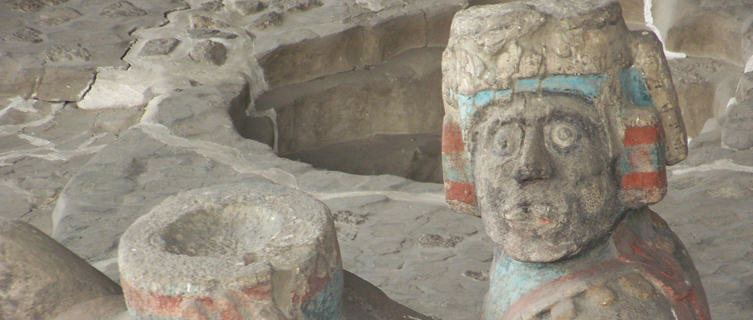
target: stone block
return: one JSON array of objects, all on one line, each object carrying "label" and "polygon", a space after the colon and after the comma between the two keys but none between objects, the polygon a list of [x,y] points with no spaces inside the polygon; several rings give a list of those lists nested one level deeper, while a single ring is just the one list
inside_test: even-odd
[{"label": "stone block", "polygon": [[411,49],[421,48],[426,46],[427,41],[426,37],[427,31],[426,19],[422,10],[414,13],[392,17],[383,20],[374,25],[370,26],[364,27],[363,55],[367,57],[366,60],[382,62],[398,54]]},{"label": "stone block", "polygon": [[709,118],[723,116],[728,100],[733,94],[739,73],[739,67],[714,59],[693,57],[684,59],[674,59],[668,61],[682,114],[683,120],[688,136],[695,137],[699,134],[704,124]]},{"label": "stone block", "polygon": [[147,15],[149,13],[147,11],[134,5],[128,1],[123,0],[114,3],[104,8],[99,15],[111,18],[128,17],[134,17]]},{"label": "stone block", "polygon": [[88,90],[94,79],[94,70],[80,67],[46,67],[34,97],[41,100],[58,102],[67,101],[79,101]]},{"label": "stone block", "polygon": [[249,15],[258,12],[262,10],[266,7],[264,2],[260,0],[229,0],[227,5],[230,8],[243,15]]},{"label": "stone block", "polygon": [[43,68],[35,68],[23,67],[15,64],[10,65],[4,62],[0,68],[0,96],[6,96],[11,97],[16,96],[20,96],[27,99],[32,93],[36,86],[37,81],[43,75]]},{"label": "stone block", "polygon": [[402,0],[355,0],[356,4],[373,12],[377,12],[398,6],[404,5],[406,3]]},{"label": "stone block", "polygon": [[46,48],[42,53],[42,59],[48,63],[60,63],[73,62],[77,63],[84,62],[91,60],[92,55],[88,49],[78,42],[74,44],[68,44],[54,45]]},{"label": "stone block", "polygon": [[117,69],[103,69],[98,72],[97,77],[90,89],[85,96],[78,104],[78,108],[85,109],[128,108],[136,108],[144,106],[151,97],[147,89],[148,85],[141,77],[145,74],[130,69],[127,73]]},{"label": "stone block", "polygon": [[426,30],[426,45],[432,47],[445,47],[449,38],[450,26],[455,13],[463,7],[458,5],[456,6],[452,6],[432,7],[425,9],[427,25]]},{"label": "stone block", "polygon": [[226,22],[216,18],[208,16],[202,15],[192,15],[190,18],[190,28],[195,29],[215,29],[228,28],[230,25]]},{"label": "stone block", "polygon": [[177,46],[180,42],[180,41],[174,38],[163,38],[159,39],[152,39],[147,41],[142,48],[139,54],[142,56],[166,55],[172,52]]},{"label": "stone block", "polygon": [[47,7],[53,6],[67,2],[69,0],[10,0],[9,3],[11,8],[18,11],[25,12],[36,12]]},{"label": "stone block", "polygon": [[118,256],[121,279],[130,315],[139,319],[165,318],[184,319],[325,319],[342,320],[343,270],[333,222],[328,209],[324,204],[302,192],[278,185],[263,183],[249,183],[217,186],[183,192],[166,200],[133,223],[121,237]]},{"label": "stone block", "polygon": [[438,48],[408,52],[391,63],[371,69],[333,76],[305,84],[287,87],[260,97],[256,102],[258,108],[274,107],[278,113],[277,119],[279,140],[278,146],[280,154],[286,154],[313,149],[327,145],[368,138],[378,134],[439,134],[442,119],[441,96],[439,91],[440,73],[439,61],[442,50]]},{"label": "stone block", "polygon": [[224,64],[227,58],[227,50],[225,46],[221,43],[215,41],[209,40],[205,40],[198,43],[193,47],[189,53],[189,56],[193,61],[205,63],[210,63],[218,66]]},{"label": "stone block", "polygon": [[303,10],[307,10],[311,8],[323,5],[321,0],[270,0],[270,6],[281,7],[285,11]]},{"label": "stone block", "polygon": [[56,316],[53,320],[85,320],[122,319],[117,317],[127,311],[124,296],[120,294],[116,295],[113,295],[95,298],[75,305],[64,312]]},{"label": "stone block", "polygon": [[278,26],[282,24],[283,20],[283,16],[280,12],[272,10],[263,14],[256,19],[252,24],[253,28],[260,29],[260,30],[265,29],[272,26]]},{"label": "stone block", "polygon": [[684,16],[678,19],[667,32],[665,42],[668,50],[682,52],[692,56],[703,57],[711,57],[724,60],[733,64],[742,65],[747,60],[742,57],[741,47],[742,31],[741,33],[742,23],[734,18],[714,12],[700,12],[696,14]]},{"label": "stone block", "polygon": [[43,41],[42,34],[39,30],[29,27],[25,27],[21,29],[12,33],[10,37],[11,40],[34,43],[39,43]]},{"label": "stone block", "polygon": [[230,39],[234,39],[238,37],[238,35],[233,33],[221,31],[216,29],[189,29],[188,32],[189,36],[193,39],[206,39],[213,38]]},{"label": "stone block", "polygon": [[[232,155],[241,152],[235,149],[204,141],[191,142],[172,135],[162,126],[139,125],[130,128],[92,157],[68,182],[59,194],[52,216],[54,237],[92,263],[106,262],[116,257],[118,238],[131,223],[165,198],[180,191],[211,185],[228,183],[265,181],[254,174],[237,171],[233,168],[242,168],[257,160],[249,154],[239,155],[237,160]],[[238,136],[233,142],[259,154],[268,149],[251,149],[259,144],[242,138]],[[106,274],[113,279],[118,279],[117,270],[113,269]],[[177,138],[188,144],[167,144]],[[222,128],[215,127],[215,131],[227,136],[229,132],[222,133]],[[227,130],[232,131],[232,125],[227,123]],[[221,157],[222,162],[214,158]]]},{"label": "stone block", "polygon": [[0,274],[3,284],[0,296],[0,315],[4,319],[49,319],[69,309],[76,304],[97,298],[120,294],[120,287],[76,255],[37,229],[21,221],[0,220],[0,264],[2,268]]},{"label": "stone block", "polygon": [[260,55],[259,61],[264,73],[264,77],[270,88],[275,88],[285,85],[304,82],[324,76],[351,70],[364,64],[363,47],[363,30],[359,27],[354,27],[338,33],[322,37],[315,38],[281,46]]},{"label": "stone block", "polygon": [[66,8],[56,8],[51,10],[47,10],[39,14],[39,21],[42,25],[47,27],[56,26],[77,18],[81,16],[80,12],[74,9],[65,7]]},{"label": "stone block", "polygon": [[728,110],[722,125],[721,137],[722,145],[737,150],[744,150],[753,147],[753,99],[749,98],[733,105]]}]

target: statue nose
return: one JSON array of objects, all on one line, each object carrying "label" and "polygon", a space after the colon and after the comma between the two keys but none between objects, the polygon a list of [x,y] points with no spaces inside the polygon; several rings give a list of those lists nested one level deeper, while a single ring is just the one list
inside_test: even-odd
[{"label": "statue nose", "polygon": [[514,169],[514,179],[521,184],[537,180],[547,179],[551,176],[552,172],[551,160],[548,152],[545,147],[544,142],[539,132],[531,132],[524,138],[519,161]]}]

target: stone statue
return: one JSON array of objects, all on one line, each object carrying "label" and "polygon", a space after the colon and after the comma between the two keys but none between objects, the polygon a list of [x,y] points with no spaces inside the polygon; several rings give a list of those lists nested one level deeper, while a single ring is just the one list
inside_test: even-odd
[{"label": "stone statue", "polygon": [[480,216],[496,248],[490,274],[490,287],[484,302],[483,319],[711,319],[701,281],[683,244],[656,213],[646,206],[661,200],[666,192],[666,166],[682,161],[687,153],[685,132],[677,103],[677,99],[660,43],[652,33],[627,31],[617,1],[595,0],[532,1],[471,7],[455,14],[449,42],[443,57],[443,95],[445,111],[442,152],[446,198],[453,211]]}]

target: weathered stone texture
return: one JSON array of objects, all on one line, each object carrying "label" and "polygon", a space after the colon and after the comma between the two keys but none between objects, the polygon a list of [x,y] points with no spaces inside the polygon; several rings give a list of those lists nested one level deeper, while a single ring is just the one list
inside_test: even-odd
[{"label": "weathered stone texture", "polygon": [[742,38],[741,29],[742,24],[734,18],[721,16],[716,12],[704,12],[697,15],[684,16],[674,23],[667,33],[666,45],[669,50],[683,52],[692,56],[711,57],[722,59],[735,64],[742,64],[745,59],[742,56],[740,43]]},{"label": "weathered stone texture", "polygon": [[179,317],[184,319],[226,317],[231,314],[256,319],[343,319],[342,308],[343,279],[342,264],[332,219],[325,205],[304,193],[275,184],[255,183],[225,185],[187,191],[167,199],[132,224],[120,239],[118,258],[120,277],[130,313],[138,317]]},{"label": "weathered stone texture", "polygon": [[36,12],[44,8],[68,2],[68,0],[10,0],[9,2],[12,9],[17,10],[23,12]]},{"label": "weathered stone texture", "polygon": [[265,2],[260,0],[229,0],[227,6],[235,10],[239,13],[243,15],[249,15],[258,12],[262,10],[266,7]]},{"label": "weathered stone texture", "polygon": [[0,223],[0,263],[2,267],[0,274],[3,284],[0,296],[0,315],[5,319],[48,319],[57,315],[76,304],[100,297],[120,294],[120,287],[73,253],[37,229],[23,222],[2,219]]},{"label": "weathered stone texture", "polygon": [[722,125],[721,136],[722,145],[737,150],[744,150],[753,147],[753,99],[749,98],[738,103],[733,104],[727,111]]},{"label": "weathered stone texture", "polygon": [[142,48],[139,54],[143,56],[168,55],[167,54],[171,53],[180,42],[178,39],[172,38],[164,38],[160,39],[152,39],[146,42]]},{"label": "weathered stone texture", "polygon": [[219,19],[203,15],[192,15],[190,18],[190,28],[197,29],[208,29],[227,28],[230,26],[228,23]]},{"label": "weathered stone texture", "polygon": [[215,38],[228,39],[228,40],[237,38],[239,36],[234,33],[226,32],[214,29],[192,29],[188,30],[189,36],[193,39],[204,39]]},{"label": "weathered stone texture", "polygon": [[88,90],[93,81],[94,75],[94,70],[80,67],[46,67],[38,87],[34,96],[40,100],[51,101],[79,101]]},{"label": "weathered stone texture", "polygon": [[189,56],[193,61],[200,62],[210,63],[218,66],[224,64],[227,58],[227,49],[222,43],[210,40],[205,40],[198,43],[193,47],[189,53]]},{"label": "weathered stone texture", "polygon": [[678,93],[678,100],[686,130],[689,137],[697,137],[705,122],[709,119],[723,116],[729,99],[734,93],[739,75],[739,67],[722,61],[706,58],[691,57],[683,59],[674,59],[668,61],[672,74],[674,85]]},{"label": "weathered stone texture", "polygon": [[45,26],[56,26],[77,18],[81,16],[80,12],[74,9],[65,7],[67,8],[56,8],[52,10],[48,10],[41,12],[39,16],[41,24]]},{"label": "weathered stone texture", "polygon": [[17,66],[6,68],[0,68],[0,96],[5,96],[9,97],[18,96],[25,98],[29,97],[33,92],[35,90],[38,79],[42,76],[43,70],[42,68],[29,68],[15,65]]},{"label": "weathered stone texture", "polygon": [[18,41],[28,42],[35,43],[39,43],[43,41],[42,37],[42,33],[38,30],[30,27],[24,27],[23,29],[13,32],[10,39]]},{"label": "weathered stone texture", "polygon": [[64,44],[54,45],[46,48],[42,54],[43,59],[49,63],[64,62],[85,62],[91,60],[92,55],[88,49],[80,43],[74,44]]},{"label": "weathered stone texture", "polygon": [[110,5],[104,8],[99,14],[106,17],[114,18],[125,17],[135,17],[147,15],[148,13],[147,11],[134,5],[130,1],[121,0]]}]

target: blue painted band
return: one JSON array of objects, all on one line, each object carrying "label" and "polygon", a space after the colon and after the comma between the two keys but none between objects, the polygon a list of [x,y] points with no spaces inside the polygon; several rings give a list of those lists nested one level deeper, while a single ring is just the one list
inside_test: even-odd
[{"label": "blue painted band", "polygon": [[619,77],[622,88],[622,93],[637,106],[647,107],[654,106],[653,101],[644,78],[640,69],[633,67],[624,69],[620,72]]},{"label": "blue painted band", "polygon": [[343,312],[343,304],[342,299],[344,288],[344,277],[342,269],[338,267],[332,274],[331,279],[324,289],[313,297],[310,301],[304,303],[301,307],[305,320],[340,320],[344,319]]},{"label": "blue painted band", "polygon": [[640,172],[647,172],[644,170],[640,170],[640,166],[633,166],[633,161],[640,161],[640,159],[632,159],[633,149],[642,148],[648,148],[650,159],[650,164],[654,172],[660,171],[666,161],[664,154],[665,149],[663,144],[659,143],[657,144],[644,144],[627,147],[625,148],[624,152],[621,153],[619,162],[623,174],[626,174]]},{"label": "blue painted band", "polygon": [[534,92],[543,91],[559,93],[578,94],[592,101],[595,98],[599,95],[605,75],[596,74],[598,75],[554,75],[543,79],[533,78],[518,79],[515,84],[514,89],[494,90],[486,90],[478,92],[473,95],[450,93],[457,100],[460,111],[461,126],[465,127],[466,123],[471,120],[478,110],[504,98],[508,98],[514,92]]}]

